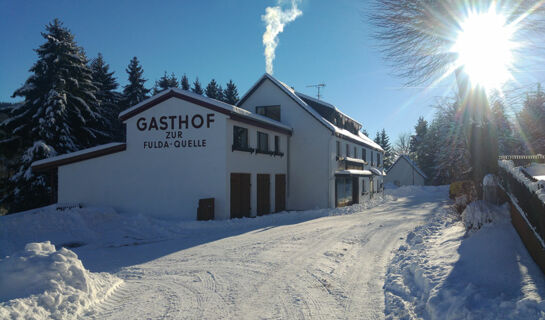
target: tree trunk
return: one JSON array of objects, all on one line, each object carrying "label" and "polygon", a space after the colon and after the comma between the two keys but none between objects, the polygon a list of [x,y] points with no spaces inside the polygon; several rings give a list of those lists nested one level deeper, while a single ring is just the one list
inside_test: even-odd
[{"label": "tree trunk", "polygon": [[482,184],[484,176],[489,173],[497,174],[498,150],[498,144],[496,130],[496,126],[492,119],[488,100],[485,89],[479,86],[472,87],[467,75],[460,68],[455,71],[458,88],[458,99],[462,113],[464,129],[466,133],[470,155],[471,175],[474,182],[480,199],[482,199]]}]

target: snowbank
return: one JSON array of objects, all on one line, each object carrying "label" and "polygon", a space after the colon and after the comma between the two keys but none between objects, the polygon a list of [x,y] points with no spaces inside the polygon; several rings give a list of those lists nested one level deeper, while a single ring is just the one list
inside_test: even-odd
[{"label": "snowbank", "polygon": [[75,318],[91,306],[101,301],[106,297],[120,284],[121,280],[107,273],[92,273],[86,270],[76,254],[64,248],[58,250],[48,241],[40,243],[30,243],[26,245],[24,251],[18,252],[0,261],[0,301],[6,301],[0,303],[0,318],[57,319]]},{"label": "snowbank", "polygon": [[481,229],[467,233],[464,224],[458,219],[458,215],[447,211],[440,212],[426,225],[418,227],[407,236],[406,243],[396,251],[387,272],[385,283],[385,313],[389,319],[407,318],[444,319],[545,319],[545,281],[539,269],[533,261],[510,223],[506,207],[492,207],[486,213],[478,212],[482,204],[471,204],[466,211],[467,221],[487,221],[487,217],[492,217],[492,223],[483,224]]},{"label": "snowbank", "polygon": [[108,207],[97,207],[73,208],[60,211],[56,210],[54,205],[29,211],[0,217],[0,258],[18,251],[23,250],[27,243],[49,241],[57,247],[66,247],[71,248],[88,245],[97,247],[125,245],[147,239],[159,239],[167,237],[171,234],[168,230],[168,223],[139,215],[123,215]]}]

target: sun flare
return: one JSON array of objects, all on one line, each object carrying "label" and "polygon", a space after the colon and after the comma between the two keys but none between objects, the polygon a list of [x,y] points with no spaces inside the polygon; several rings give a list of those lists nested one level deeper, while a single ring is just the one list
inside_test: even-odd
[{"label": "sun flare", "polygon": [[458,55],[456,66],[462,68],[468,75],[472,85],[477,85],[485,87],[487,89],[499,89],[505,83],[512,78],[512,73],[514,62],[514,51],[518,45],[513,39],[515,30],[513,26],[507,24],[505,17],[491,8],[488,12],[480,13],[470,13],[462,23],[452,50]]}]

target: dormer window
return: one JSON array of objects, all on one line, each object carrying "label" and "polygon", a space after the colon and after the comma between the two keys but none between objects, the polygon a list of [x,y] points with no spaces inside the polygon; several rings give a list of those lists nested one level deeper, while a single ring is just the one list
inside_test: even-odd
[{"label": "dormer window", "polygon": [[280,106],[279,105],[275,105],[273,106],[257,106],[256,109],[256,113],[263,116],[270,118],[274,120],[279,121],[281,120]]}]

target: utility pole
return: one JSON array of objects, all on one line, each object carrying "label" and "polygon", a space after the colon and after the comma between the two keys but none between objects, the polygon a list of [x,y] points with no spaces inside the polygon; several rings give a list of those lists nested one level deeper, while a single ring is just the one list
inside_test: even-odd
[{"label": "utility pole", "polygon": [[322,83],[318,84],[310,85],[305,86],[308,87],[313,87],[317,88],[317,97],[319,101],[321,97],[320,90],[321,88],[326,86],[326,84]]}]

